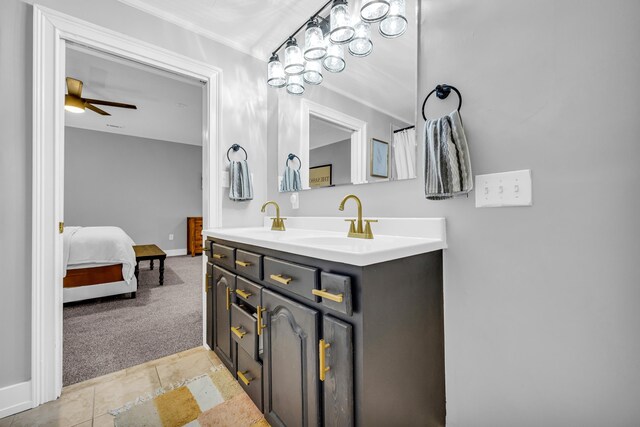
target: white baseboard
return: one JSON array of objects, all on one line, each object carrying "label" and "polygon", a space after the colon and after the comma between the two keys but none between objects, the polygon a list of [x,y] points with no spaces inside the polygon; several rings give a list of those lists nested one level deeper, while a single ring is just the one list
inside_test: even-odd
[{"label": "white baseboard", "polygon": [[28,381],[0,388],[0,419],[17,413],[29,409],[33,407],[31,394],[32,390],[31,381]]},{"label": "white baseboard", "polygon": [[183,249],[178,249],[164,250],[164,251],[167,255],[167,257],[182,256],[187,255],[187,249],[185,248]]}]

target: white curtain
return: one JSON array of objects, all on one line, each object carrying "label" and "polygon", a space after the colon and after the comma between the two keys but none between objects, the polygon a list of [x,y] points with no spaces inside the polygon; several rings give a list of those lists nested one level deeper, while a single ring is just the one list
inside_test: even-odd
[{"label": "white curtain", "polygon": [[396,179],[400,180],[405,179],[411,179],[416,177],[416,148],[417,148],[415,128],[410,128],[393,134],[393,151],[396,173]]}]

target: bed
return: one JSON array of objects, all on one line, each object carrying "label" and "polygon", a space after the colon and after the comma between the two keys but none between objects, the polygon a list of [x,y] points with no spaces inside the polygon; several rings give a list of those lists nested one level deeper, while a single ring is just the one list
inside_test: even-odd
[{"label": "bed", "polygon": [[137,280],[135,276],[136,257],[133,248],[134,242],[120,227],[65,227],[63,239],[64,250],[63,283],[63,299],[64,303],[127,293],[134,299],[137,291]]}]

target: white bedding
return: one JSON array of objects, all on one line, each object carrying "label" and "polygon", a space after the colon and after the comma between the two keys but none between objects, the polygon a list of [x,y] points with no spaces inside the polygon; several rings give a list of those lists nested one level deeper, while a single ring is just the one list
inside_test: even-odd
[{"label": "white bedding", "polygon": [[133,248],[134,242],[120,227],[65,227],[63,241],[64,255],[64,277],[68,268],[80,268],[98,264],[122,264],[122,274],[125,281],[130,284],[134,276],[136,260]]}]

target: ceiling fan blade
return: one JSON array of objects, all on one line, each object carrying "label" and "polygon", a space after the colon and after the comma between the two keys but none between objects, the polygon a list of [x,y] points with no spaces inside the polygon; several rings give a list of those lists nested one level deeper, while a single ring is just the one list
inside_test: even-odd
[{"label": "ceiling fan blade", "polygon": [[130,104],[120,103],[102,100],[93,99],[85,98],[84,101],[95,104],[116,107],[121,108],[136,109],[138,108],[134,105]]},{"label": "ceiling fan blade", "polygon": [[77,97],[81,97],[81,95],[83,87],[83,82],[79,80],[69,77],[67,77],[66,80],[68,92],[69,95],[72,95]]},{"label": "ceiling fan blade", "polygon": [[107,116],[110,116],[111,114],[87,102],[85,102],[85,107],[99,114]]}]

